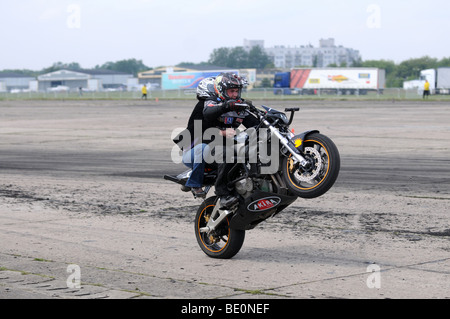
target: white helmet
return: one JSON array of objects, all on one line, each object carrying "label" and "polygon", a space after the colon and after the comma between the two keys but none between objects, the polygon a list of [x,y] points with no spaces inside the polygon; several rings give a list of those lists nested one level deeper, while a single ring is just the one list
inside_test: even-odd
[{"label": "white helmet", "polygon": [[200,99],[207,99],[215,95],[214,85],[215,79],[215,77],[208,77],[199,82],[197,89],[197,98]]}]

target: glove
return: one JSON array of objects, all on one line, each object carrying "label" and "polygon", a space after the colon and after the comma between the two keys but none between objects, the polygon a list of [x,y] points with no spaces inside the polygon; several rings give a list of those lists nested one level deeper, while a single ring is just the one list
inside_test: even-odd
[{"label": "glove", "polygon": [[239,100],[229,100],[225,102],[226,106],[226,109],[229,110],[233,111],[238,112],[242,111],[246,109],[246,105],[242,105],[243,102]]},{"label": "glove", "polygon": [[248,100],[244,100],[246,101],[244,103],[250,106],[254,106],[253,105],[252,101]]}]

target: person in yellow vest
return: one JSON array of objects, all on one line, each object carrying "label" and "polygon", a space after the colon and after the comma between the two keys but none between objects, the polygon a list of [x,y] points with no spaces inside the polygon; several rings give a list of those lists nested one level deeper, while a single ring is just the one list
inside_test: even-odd
[{"label": "person in yellow vest", "polygon": [[425,100],[425,97],[429,98],[428,97],[430,94],[430,82],[429,84],[428,80],[426,80],[424,86],[423,97]]},{"label": "person in yellow vest", "polygon": [[144,97],[147,101],[147,88],[144,84],[142,87],[142,95],[141,99],[144,99]]}]

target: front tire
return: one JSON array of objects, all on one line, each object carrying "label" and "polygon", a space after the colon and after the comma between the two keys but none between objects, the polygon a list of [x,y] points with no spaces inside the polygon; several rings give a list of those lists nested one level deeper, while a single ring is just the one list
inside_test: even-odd
[{"label": "front tire", "polygon": [[201,227],[205,227],[211,217],[217,197],[213,196],[213,197],[208,198],[202,203],[197,212],[195,219],[195,232],[197,241],[200,247],[205,254],[212,258],[225,259],[229,259],[233,257],[238,253],[242,246],[245,238],[245,230],[235,230],[230,228],[229,223],[230,221],[228,216],[216,229],[216,230],[210,233],[200,231]]},{"label": "front tire", "polygon": [[334,184],[338,176],[340,169],[340,157],[339,152],[333,141],[324,135],[318,133],[314,133],[307,136],[303,142],[304,157],[311,163],[308,167],[303,167],[298,163],[294,164],[292,155],[283,159],[282,168],[283,178],[292,193],[302,198],[316,198],[326,193]]}]

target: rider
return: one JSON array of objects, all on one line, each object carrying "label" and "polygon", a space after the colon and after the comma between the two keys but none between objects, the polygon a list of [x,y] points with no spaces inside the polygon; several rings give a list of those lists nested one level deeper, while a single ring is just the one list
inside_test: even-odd
[{"label": "rider", "polygon": [[[193,170],[185,186],[190,187],[195,197],[205,197],[206,194],[202,188],[206,163],[202,154],[209,150],[208,145],[211,141],[209,140],[204,140],[203,135],[204,131],[209,128],[214,127],[210,122],[205,120],[203,116],[204,102],[214,94],[214,83],[215,77],[211,77],[203,80],[199,83],[197,90],[197,96],[198,102],[191,113],[186,130],[181,133],[174,140],[183,150],[183,155],[182,162]],[[190,140],[180,142],[180,136],[183,136],[183,132],[189,136]],[[197,127],[201,127],[201,132],[196,132]]]},{"label": "rider", "polygon": [[[241,125],[241,124],[247,128],[258,125],[259,121],[253,116],[246,112],[243,103],[251,104],[251,101],[244,101],[241,97],[241,93],[246,81],[235,74],[231,73],[222,73],[214,79],[214,94],[207,98],[204,104],[203,117],[203,121],[220,129],[220,133],[224,138],[233,138],[236,133],[235,129]],[[215,184],[215,194],[220,197],[221,209],[228,208],[237,203],[238,199],[232,195],[231,191],[227,186],[228,179],[227,174],[235,162],[226,162],[226,144],[222,144],[221,150],[223,155],[223,160],[218,165],[217,178]],[[219,148],[215,146],[216,151]]]},{"label": "rider", "polygon": [[[193,170],[185,186],[190,187],[195,197],[203,197],[206,195],[202,187],[206,162],[204,158],[204,154],[210,154],[211,150],[209,145],[213,140],[206,140],[203,133],[208,129],[213,128],[220,129],[219,134],[225,138],[232,138],[236,134],[235,129],[242,124],[246,127],[257,126],[259,123],[256,118],[244,111],[244,107],[241,105],[244,101],[241,97],[241,91],[246,81],[234,74],[230,73],[223,73],[216,77],[206,78],[199,83],[197,90],[197,96],[198,102],[190,116],[186,130],[178,135],[174,140],[183,150],[183,155],[182,162]],[[216,140],[214,145],[215,151],[221,151],[225,159],[218,164],[217,180],[215,184],[216,194],[221,200],[221,207],[225,208],[232,205],[237,202],[237,198],[233,197],[230,191],[226,185],[227,181],[226,173],[233,164],[225,162],[226,151],[224,147],[220,150]],[[188,130],[190,140],[184,141],[181,139],[188,133],[184,132]],[[197,128],[201,128],[201,131],[197,132]]]}]

